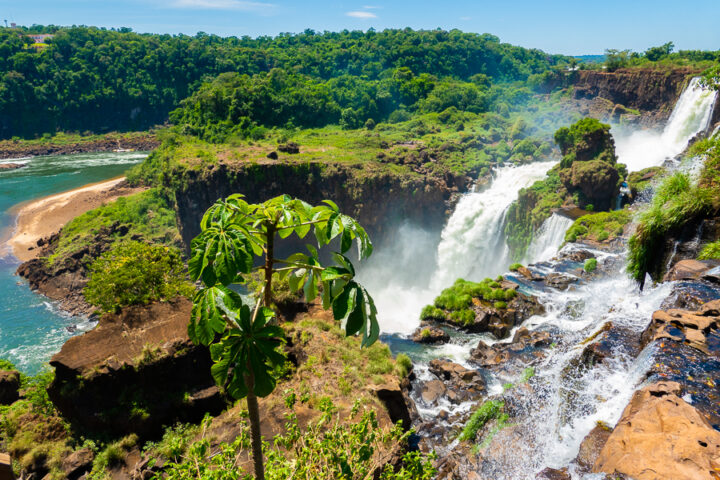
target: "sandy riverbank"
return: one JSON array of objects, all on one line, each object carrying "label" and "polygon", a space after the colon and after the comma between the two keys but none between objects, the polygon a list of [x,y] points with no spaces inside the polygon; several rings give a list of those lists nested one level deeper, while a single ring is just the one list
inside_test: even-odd
[{"label": "sandy riverbank", "polygon": [[123,176],[115,179],[88,185],[76,189],[35,200],[20,206],[15,210],[17,217],[16,227],[12,236],[9,240],[8,244],[17,258],[24,262],[34,258],[39,250],[36,245],[38,240],[49,236],[58,231],[68,222],[74,218],[90,210],[121,197],[142,191],[144,187],[135,188],[127,185]]}]

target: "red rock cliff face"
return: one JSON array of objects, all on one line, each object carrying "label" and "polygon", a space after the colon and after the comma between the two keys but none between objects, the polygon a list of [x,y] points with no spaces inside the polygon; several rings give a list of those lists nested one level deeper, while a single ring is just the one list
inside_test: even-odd
[{"label": "red rock cliff face", "polygon": [[601,97],[618,104],[645,112],[652,112],[656,115],[668,117],[676,101],[691,78],[700,72],[686,69],[669,71],[635,70],[619,70],[614,72],[594,71],[587,70],[574,72],[569,83],[574,86],[576,98],[589,98]]}]

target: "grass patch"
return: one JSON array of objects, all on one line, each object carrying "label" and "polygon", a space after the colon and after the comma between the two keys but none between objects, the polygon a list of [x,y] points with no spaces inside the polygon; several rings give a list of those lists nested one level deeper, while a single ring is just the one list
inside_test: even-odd
[{"label": "grass patch", "polygon": [[632,213],[627,209],[622,209],[609,212],[599,212],[579,217],[567,231],[565,237],[565,242],[574,242],[580,240],[589,240],[601,242],[606,241],[610,241],[618,237],[623,235],[625,226],[632,220]]},{"label": "grass patch", "polygon": [[461,441],[475,441],[478,432],[491,420],[498,418],[501,414],[504,406],[504,402],[497,400],[488,400],[481,405],[471,416],[458,438]]},{"label": "grass patch", "polygon": [[586,273],[591,273],[596,270],[597,266],[597,259],[593,258],[589,258],[591,259],[586,259],[583,268]]}]

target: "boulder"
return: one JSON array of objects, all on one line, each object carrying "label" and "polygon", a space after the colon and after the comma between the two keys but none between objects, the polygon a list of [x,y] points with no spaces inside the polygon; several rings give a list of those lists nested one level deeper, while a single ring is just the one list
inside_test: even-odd
[{"label": "boulder", "polygon": [[556,273],[554,272],[547,275],[544,280],[546,285],[553,288],[560,290],[567,290],[571,284],[575,283],[579,280],[577,277],[561,273]]},{"label": "boulder", "polygon": [[471,352],[471,356],[470,361],[484,368],[490,368],[502,365],[513,359],[518,359],[525,364],[529,363],[538,356],[538,349],[549,346],[552,342],[549,331],[529,331],[526,327],[521,327],[516,332],[511,343],[499,343],[489,346],[484,341],[479,341],[478,345]]},{"label": "boulder", "polygon": [[19,399],[20,379],[20,374],[16,371],[0,371],[0,405],[10,405]]},{"label": "boulder", "polygon": [[85,473],[90,471],[92,468],[92,464],[95,456],[92,450],[88,448],[82,448],[75,451],[65,458],[63,459],[61,468],[68,480],[75,480]]},{"label": "boulder", "polygon": [[411,427],[413,417],[417,417],[417,413],[413,402],[407,398],[404,390],[398,382],[393,382],[387,384],[371,387],[372,391],[384,405],[391,420],[395,425],[399,420],[406,431]]},{"label": "boulder", "polygon": [[26,164],[18,163],[3,163],[5,164],[0,164],[0,171],[4,171],[11,170],[19,169],[27,166]]},{"label": "boulder", "polygon": [[702,278],[704,274],[720,264],[720,262],[713,260],[698,260],[689,259],[679,261],[667,272],[663,278],[664,282],[680,280],[697,280]]},{"label": "boulder", "polygon": [[278,150],[281,152],[291,154],[296,154],[300,153],[300,149],[298,144],[294,142],[286,142],[288,143],[280,144],[278,146]]},{"label": "boulder", "polygon": [[468,369],[456,363],[443,359],[435,359],[430,362],[429,367],[430,372],[437,376],[444,384],[445,390],[444,394],[452,403],[460,403],[477,398],[486,392],[486,383],[484,379],[476,370]]},{"label": "boulder", "polygon": [[674,382],[658,382],[635,393],[614,430],[607,440],[591,470],[595,473],[623,474],[638,480],[717,480],[720,467],[720,433],[712,428],[702,414],[678,396],[681,392],[679,384]]},{"label": "boulder", "polygon": [[193,345],[186,334],[192,303],[183,297],[172,301],[125,308],[120,314],[104,315],[94,329],[82,335],[70,338],[49,363],[55,370],[55,379],[47,390],[50,398],[61,413],[75,427],[108,435],[121,436],[135,432],[143,438],[159,434],[164,426],[172,423],[200,421],[206,413],[216,414],[224,409],[225,403],[210,373],[211,361],[207,347]]},{"label": "boulder", "polygon": [[424,402],[429,404],[434,403],[443,395],[445,394],[447,390],[444,383],[440,380],[434,379],[423,384],[421,392],[421,397]]},{"label": "boulder", "polygon": [[441,344],[446,343],[450,340],[450,336],[443,330],[439,328],[431,326],[421,326],[413,333],[411,338],[414,342],[426,344]]},{"label": "boulder", "polygon": [[539,472],[536,476],[536,480],[571,480],[571,477],[569,473],[567,468],[560,469],[556,469],[548,467]]},{"label": "boulder", "polygon": [[583,440],[580,446],[578,454],[575,460],[578,465],[585,470],[591,470],[599,457],[601,451],[612,433],[612,429],[603,423],[598,423]]},{"label": "boulder", "polygon": [[272,151],[267,154],[267,158],[273,160],[277,160],[278,158],[278,154],[276,151]]}]

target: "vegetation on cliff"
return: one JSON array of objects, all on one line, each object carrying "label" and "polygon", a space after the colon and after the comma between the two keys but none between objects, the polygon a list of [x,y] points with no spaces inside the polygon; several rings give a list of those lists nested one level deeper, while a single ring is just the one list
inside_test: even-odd
[{"label": "vegetation on cliff", "polygon": [[[669,236],[678,233],[688,226],[696,223],[720,210],[720,138],[698,141],[689,151],[689,156],[703,156],[705,160],[699,179],[696,183],[685,173],[677,173],[667,178],[658,186],[652,201],[646,210],[640,216],[636,231],[629,241],[629,253],[628,270],[634,279],[643,284],[647,272],[655,280],[659,280],[665,266],[662,260],[665,253],[665,242]],[[701,253],[702,257],[710,259],[713,255],[713,247],[710,243]]]},{"label": "vegetation on cliff", "polygon": [[182,260],[181,252],[176,248],[160,245],[149,245],[136,240],[116,245],[96,259],[89,267],[89,280],[83,292],[88,303],[99,307],[100,311],[118,313],[124,307],[132,305],[146,305],[152,302],[170,300],[180,296],[191,297],[194,292],[193,286],[187,281],[185,264]]},{"label": "vegetation on cliff", "polygon": [[627,208],[608,212],[600,212],[581,216],[575,220],[573,224],[566,232],[565,237],[565,242],[574,242],[580,240],[600,242],[611,241],[623,235],[625,226],[629,223],[632,218],[632,213]]},{"label": "vegetation on cliff", "polygon": [[522,258],[531,242],[533,235],[546,219],[550,217],[553,209],[563,206],[575,206],[589,210],[603,211],[611,208],[618,193],[620,184],[627,173],[624,165],[617,162],[610,126],[592,118],[585,118],[568,127],[563,127],[556,132],[554,137],[563,155],[561,162],[549,171],[546,178],[519,192],[518,198],[508,209],[506,229],[507,241],[514,258],[518,259]]}]

